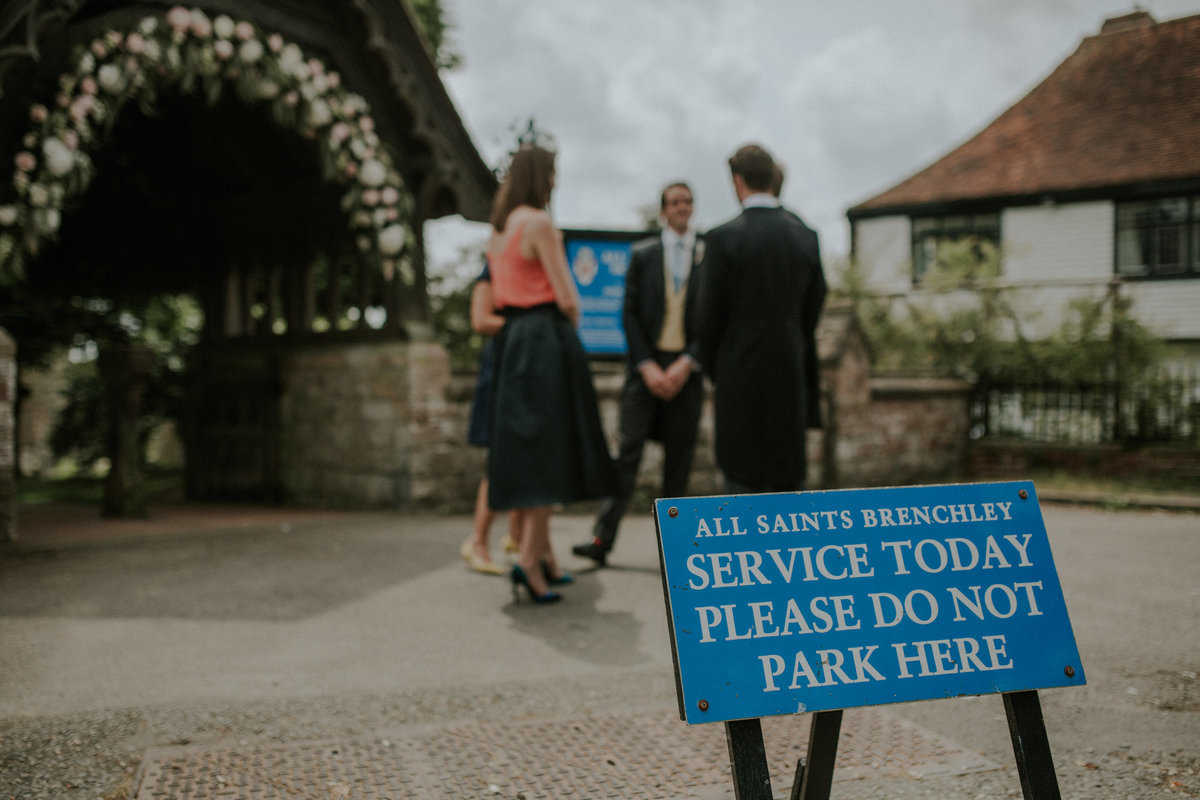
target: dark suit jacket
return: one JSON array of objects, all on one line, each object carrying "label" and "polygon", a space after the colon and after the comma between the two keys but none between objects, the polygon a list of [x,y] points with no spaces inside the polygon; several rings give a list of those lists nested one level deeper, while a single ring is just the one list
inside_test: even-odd
[{"label": "dark suit jacket", "polygon": [[[627,340],[628,356],[627,369],[636,373],[636,364],[654,357],[665,311],[665,286],[662,236],[656,235],[642,240],[635,244],[626,276],[623,310],[623,323]],[[685,298],[685,352],[700,362],[697,293],[702,280],[701,271],[702,265],[695,256],[703,252],[703,238],[698,236]]]},{"label": "dark suit jacket", "polygon": [[705,276],[699,306],[701,314],[700,349],[703,368],[716,385],[714,417],[717,461],[727,479],[751,486],[801,486],[806,476],[806,429],[820,425],[818,365],[814,334],[826,291],[817,235],[796,216],[783,208],[749,208],[736,218],[710,231],[706,238]]}]

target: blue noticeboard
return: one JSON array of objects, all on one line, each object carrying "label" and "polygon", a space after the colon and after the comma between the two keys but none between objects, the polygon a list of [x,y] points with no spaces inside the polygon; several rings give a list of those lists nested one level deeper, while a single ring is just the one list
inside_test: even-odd
[{"label": "blue noticeboard", "polygon": [[596,356],[624,356],[627,348],[622,319],[625,274],[628,268],[634,242],[649,235],[647,232],[563,230],[564,242],[569,267],[579,292],[582,312],[578,333],[586,353]]},{"label": "blue noticeboard", "polygon": [[1027,481],[656,500],[655,510],[682,719],[692,724],[910,701],[1085,684],[1084,676],[1033,484]]}]

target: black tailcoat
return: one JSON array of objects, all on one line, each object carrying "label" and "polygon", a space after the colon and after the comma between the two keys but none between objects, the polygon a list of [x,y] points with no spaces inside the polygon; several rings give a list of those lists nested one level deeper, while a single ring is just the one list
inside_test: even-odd
[{"label": "black tailcoat", "polygon": [[750,207],[734,219],[708,232],[704,283],[699,304],[701,315],[700,350],[704,370],[715,385],[715,444],[717,461],[727,480],[750,486],[785,488],[803,486],[806,476],[806,428],[820,426],[818,362],[814,334],[826,291],[817,234],[792,213],[782,208]]}]

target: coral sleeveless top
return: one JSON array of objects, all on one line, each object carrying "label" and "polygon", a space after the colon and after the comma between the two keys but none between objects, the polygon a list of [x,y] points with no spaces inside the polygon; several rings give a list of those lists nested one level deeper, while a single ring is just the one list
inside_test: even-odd
[{"label": "coral sleeveless top", "polygon": [[494,301],[497,309],[512,308],[526,308],[555,302],[555,294],[544,269],[536,258],[524,258],[519,251],[524,228],[523,223],[510,237],[502,252],[490,262]]}]

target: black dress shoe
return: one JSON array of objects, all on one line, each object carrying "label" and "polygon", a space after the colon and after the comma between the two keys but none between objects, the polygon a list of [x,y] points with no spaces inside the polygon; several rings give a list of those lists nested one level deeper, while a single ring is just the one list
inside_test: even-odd
[{"label": "black dress shoe", "polygon": [[573,554],[582,557],[593,560],[599,566],[605,566],[608,549],[597,541],[593,541],[571,547]]}]

